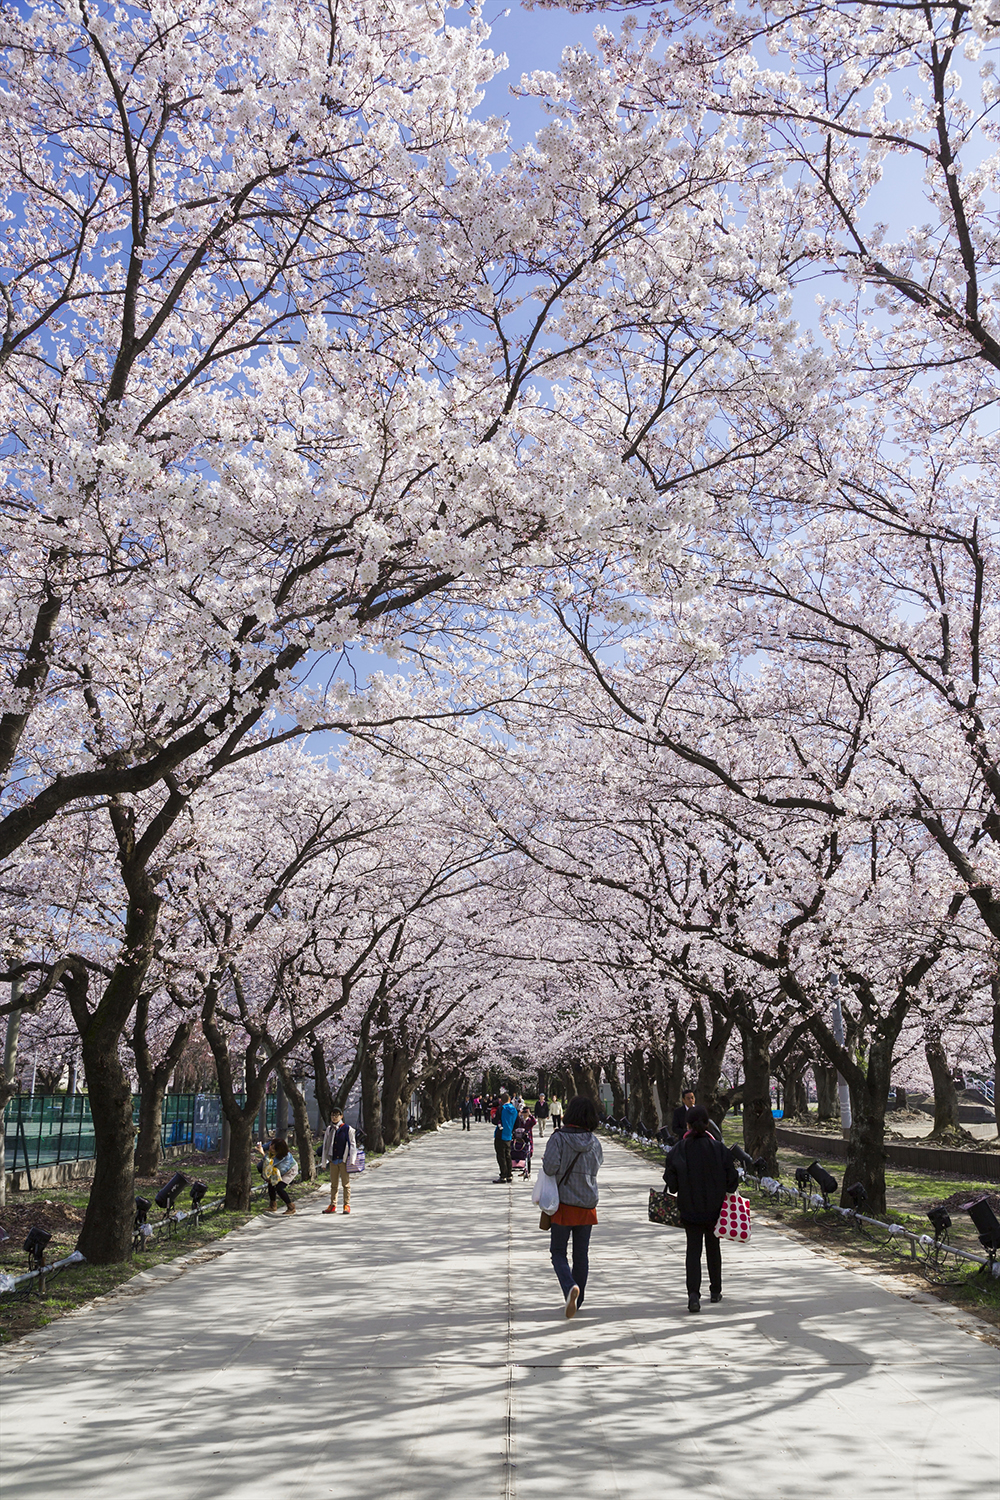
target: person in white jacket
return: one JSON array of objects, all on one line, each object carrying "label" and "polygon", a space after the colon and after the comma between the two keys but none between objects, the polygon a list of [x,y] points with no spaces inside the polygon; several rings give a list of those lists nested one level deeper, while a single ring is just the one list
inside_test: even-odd
[{"label": "person in white jacket", "polygon": [[356,1164],[358,1153],[355,1130],[344,1122],[342,1111],[334,1110],[331,1115],[331,1120],[324,1135],[320,1167],[330,1166],[330,1179],[331,1197],[329,1206],[322,1211],[326,1214],[335,1214],[337,1210],[338,1183],[343,1185],[343,1214],[351,1213],[350,1199],[351,1179],[348,1169]]}]

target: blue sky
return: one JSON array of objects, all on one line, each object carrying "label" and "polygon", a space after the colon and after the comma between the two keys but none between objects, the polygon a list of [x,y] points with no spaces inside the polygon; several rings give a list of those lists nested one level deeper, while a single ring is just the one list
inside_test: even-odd
[{"label": "blue sky", "polygon": [[512,139],[518,145],[530,139],[546,118],[540,109],[531,102],[511,98],[510,89],[524,74],[536,69],[557,71],[563,49],[568,45],[581,44],[592,50],[593,33],[598,25],[615,30],[616,16],[579,15],[560,10],[527,10],[513,2],[506,16],[502,5],[494,9],[484,7],[484,19],[493,27],[489,45],[495,53],[505,53],[509,61],[509,68],[497,77],[488,90],[482,108],[483,113],[505,115],[510,119]]}]

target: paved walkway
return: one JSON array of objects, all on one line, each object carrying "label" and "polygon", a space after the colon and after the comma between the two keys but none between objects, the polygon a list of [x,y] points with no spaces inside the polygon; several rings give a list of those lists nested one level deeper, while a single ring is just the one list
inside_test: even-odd
[{"label": "paved walkway", "polygon": [[726,1301],[694,1318],[686,1314],[680,1232],[647,1225],[645,1199],[655,1171],[616,1145],[607,1145],[587,1307],[567,1324],[527,1185],[493,1186],[491,1130],[474,1126],[471,1135],[452,1127],[387,1159],[357,1186],[353,1216],[322,1217],[320,1198],[308,1199],[296,1218],[260,1220],[229,1237],[221,1254],[137,1295],[115,1297],[20,1344],[3,1354],[2,1471],[6,1500],[190,1500],[341,1497],[345,1500],[649,1500],[658,1495],[760,1500],[996,1500],[1000,1472],[997,1351],[933,1312],[759,1225],[752,1244],[726,1252]]}]

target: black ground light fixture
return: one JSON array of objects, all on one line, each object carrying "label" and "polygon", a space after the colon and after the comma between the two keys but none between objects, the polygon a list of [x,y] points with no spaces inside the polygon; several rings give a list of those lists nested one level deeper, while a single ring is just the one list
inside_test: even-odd
[{"label": "black ground light fixture", "polygon": [[199,1181],[193,1181],[190,1186],[191,1208],[197,1210],[207,1192],[207,1185]]},{"label": "black ground light fixture", "polygon": [[933,1227],[936,1239],[942,1238],[951,1227],[952,1219],[945,1208],[937,1206],[930,1209],[926,1215]]},{"label": "black ground light fixture", "polygon": [[838,1185],[837,1179],[824,1168],[820,1164],[816,1159],[807,1168],[808,1174],[818,1186],[824,1195],[828,1195],[837,1191]]},{"label": "black ground light fixture", "polygon": [[967,1210],[979,1234],[980,1245],[989,1253],[990,1269],[992,1272],[992,1264],[1000,1248],[1000,1221],[988,1203],[984,1201],[969,1204]]},{"label": "black ground light fixture", "polygon": [[33,1264],[37,1266],[42,1264],[45,1249],[52,1238],[51,1234],[36,1226],[30,1229],[23,1246]]},{"label": "black ground light fixture", "polygon": [[157,1193],[154,1200],[157,1206],[169,1212],[173,1211],[175,1201],[181,1190],[188,1185],[189,1179],[182,1173],[175,1173],[171,1178]]},{"label": "black ground light fixture", "polygon": [[132,1247],[134,1251],[141,1250],[147,1239],[153,1234],[152,1227],[147,1223],[149,1211],[152,1207],[152,1201],[141,1196],[136,1196],[133,1226],[133,1236]]},{"label": "black ground light fixture", "polygon": [[856,1213],[868,1204],[868,1195],[865,1187],[861,1182],[857,1182],[851,1185],[845,1187],[846,1194],[851,1198],[853,1208]]},{"label": "black ground light fixture", "polygon": [[811,1179],[810,1176],[810,1169],[805,1167],[797,1167],[795,1170],[795,1179],[798,1190],[804,1194],[809,1191]]},{"label": "black ground light fixture", "polygon": [[765,1157],[761,1156],[754,1159],[751,1165],[751,1170],[753,1174],[759,1177],[768,1173],[768,1163]]},{"label": "black ground light fixture", "polygon": [[742,1167],[745,1171],[752,1172],[754,1169],[754,1161],[746,1151],[738,1145],[733,1145],[730,1149],[734,1161]]},{"label": "black ground light fixture", "polygon": [[51,1234],[34,1225],[29,1231],[23,1247],[28,1256],[29,1267],[38,1273],[36,1286],[39,1296],[44,1296],[46,1292],[46,1283],[45,1250],[52,1238]]}]

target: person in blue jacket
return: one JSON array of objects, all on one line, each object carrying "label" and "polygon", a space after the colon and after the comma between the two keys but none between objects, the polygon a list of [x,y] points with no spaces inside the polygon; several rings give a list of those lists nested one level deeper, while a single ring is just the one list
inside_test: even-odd
[{"label": "person in blue jacket", "polygon": [[506,1091],[500,1094],[500,1108],[497,1115],[496,1136],[495,1144],[500,1175],[493,1181],[500,1183],[513,1181],[511,1152],[513,1133],[519,1112]]}]

